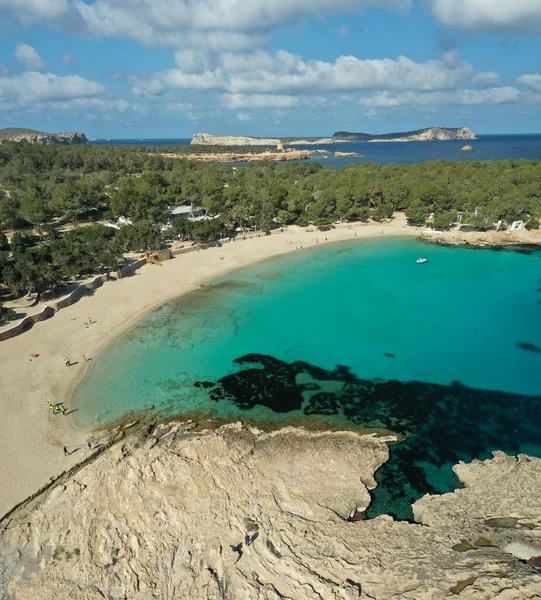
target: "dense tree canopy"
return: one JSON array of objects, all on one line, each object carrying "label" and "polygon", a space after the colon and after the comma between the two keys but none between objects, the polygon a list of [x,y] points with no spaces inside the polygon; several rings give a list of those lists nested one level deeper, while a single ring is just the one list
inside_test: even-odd
[{"label": "dense tree canopy", "polygon": [[[447,228],[461,215],[461,223],[486,230],[500,220],[508,224],[517,219],[524,219],[531,228],[538,227],[541,210],[541,162],[525,160],[483,161],[438,161],[419,164],[393,164],[357,163],[336,170],[316,162],[257,162],[245,167],[234,168],[230,165],[207,164],[163,157],[162,152],[214,152],[225,149],[188,146],[173,148],[77,145],[73,146],[36,145],[5,142],[0,145],[0,230],[17,230],[10,247],[0,237],[0,283],[15,294],[30,289],[42,290],[77,276],[114,267],[124,251],[156,249],[167,239],[210,241],[239,230],[268,228],[292,223],[326,225],[338,220],[382,220],[391,217],[394,211],[404,211],[411,224]],[[167,207],[183,204],[202,206],[216,219],[197,222],[174,219],[168,229],[162,227],[169,219]],[[135,224],[116,230],[100,226],[82,227],[60,234],[57,227],[121,216],[131,219]],[[26,227],[35,229],[37,236],[19,232]]]}]

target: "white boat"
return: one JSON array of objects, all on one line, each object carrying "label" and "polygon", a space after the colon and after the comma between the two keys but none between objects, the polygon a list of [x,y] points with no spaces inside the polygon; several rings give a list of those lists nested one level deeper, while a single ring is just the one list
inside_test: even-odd
[{"label": "white boat", "polygon": [[416,262],[419,264],[426,263],[427,261],[427,259],[423,257],[419,257],[421,258],[418,258]]}]

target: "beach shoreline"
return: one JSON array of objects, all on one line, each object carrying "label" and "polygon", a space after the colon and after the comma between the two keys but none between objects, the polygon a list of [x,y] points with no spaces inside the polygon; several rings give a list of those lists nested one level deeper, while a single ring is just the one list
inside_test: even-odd
[{"label": "beach shoreline", "polygon": [[[58,312],[53,318],[35,324],[30,331],[0,343],[0,360],[2,364],[2,393],[0,404],[4,417],[0,425],[0,514],[4,513],[53,478],[82,460],[91,452],[86,445],[90,430],[77,428],[70,416],[52,415],[46,401],[69,403],[74,390],[85,375],[90,364],[82,359],[83,353],[92,360],[116,338],[153,310],[192,291],[210,280],[275,257],[318,245],[388,236],[428,237],[421,234],[426,230],[408,226],[402,214],[387,223],[344,223],[326,232],[293,227],[269,235],[231,242],[221,246],[181,255],[158,265],[146,265],[129,277],[105,285],[83,297],[75,304]],[[430,241],[455,240],[451,231],[451,235],[430,235]],[[62,362],[66,357],[76,364],[67,368]],[[471,242],[481,237],[466,234]],[[71,453],[68,457],[62,452],[65,445]],[[93,322],[89,328],[86,324],[90,318]],[[29,359],[31,353],[41,356]],[[512,238],[502,233],[508,242]],[[522,243],[532,243],[531,237]]]}]

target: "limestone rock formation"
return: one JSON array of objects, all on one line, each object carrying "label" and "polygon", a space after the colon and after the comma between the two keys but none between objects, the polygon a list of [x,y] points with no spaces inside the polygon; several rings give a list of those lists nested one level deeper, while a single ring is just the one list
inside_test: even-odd
[{"label": "limestone rock formation", "polygon": [[232,136],[218,135],[206,133],[198,133],[193,136],[191,144],[206,145],[233,145],[240,146],[244,145],[249,146],[257,146],[261,145],[266,146],[275,146],[281,143],[281,139],[267,138],[260,138],[240,136]]},{"label": "limestone rock formation", "polygon": [[70,145],[88,143],[88,140],[84,133],[77,132],[57,133],[47,133],[29,129],[19,128],[10,128],[0,130],[0,141],[11,141],[27,143],[50,144]]},{"label": "limestone rock formation", "polygon": [[350,133],[351,132],[337,132],[332,136],[337,140],[349,141],[378,142],[400,142],[423,141],[437,141],[460,140],[466,140],[477,139],[476,135],[467,127],[457,128],[432,127],[424,129],[405,132],[382,134]]},{"label": "limestone rock formation", "polygon": [[534,566],[516,558],[511,548],[528,546],[531,554],[540,550],[541,520],[541,460],[497,454],[493,460],[455,467],[466,487],[449,495],[425,497],[414,505],[420,524],[397,522],[387,516],[358,521],[370,501],[368,490],[375,486],[373,473],[388,457],[387,439],[350,432],[311,432],[290,428],[267,434],[236,424],[192,434],[184,424],[172,423],[133,435],[99,455],[97,459],[0,523],[0,597],[11,600],[154,599],[362,600],[373,599],[434,600],[459,596],[465,600],[511,600],[541,598],[541,576]]},{"label": "limestone rock formation", "polygon": [[461,148],[461,152],[473,152],[474,150],[472,146],[471,145],[467,145]]},{"label": "limestone rock formation", "polygon": [[229,136],[204,133],[195,133],[190,144],[205,145],[228,145],[241,146],[245,145],[252,146],[275,146],[279,149],[286,145],[311,145],[330,144],[340,140],[335,140],[331,138],[312,138],[304,139],[286,138],[282,139],[274,138],[264,138],[241,136]]}]

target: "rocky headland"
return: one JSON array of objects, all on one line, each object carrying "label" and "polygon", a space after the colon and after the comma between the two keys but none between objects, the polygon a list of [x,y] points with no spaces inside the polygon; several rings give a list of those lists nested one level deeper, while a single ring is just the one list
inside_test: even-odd
[{"label": "rocky headland", "polygon": [[50,144],[71,145],[88,143],[88,140],[84,133],[77,132],[55,133],[47,133],[30,129],[17,128],[0,129],[0,142],[5,141],[11,141],[23,143]]},{"label": "rocky headland", "polygon": [[388,457],[388,437],[350,432],[313,432],[292,428],[266,433],[237,424],[225,425],[214,431],[192,432],[190,424],[170,423],[134,433],[111,446],[54,483],[46,492],[18,508],[0,523],[0,597],[12,600],[115,599],[148,600],[153,598],[302,600],[307,599],[399,599],[434,600],[459,596],[467,600],[510,600],[541,598],[541,575],[535,566],[541,555],[541,459],[497,453],[489,460],[454,467],[464,487],[444,496],[426,496],[414,504],[415,523],[397,522],[386,516],[364,521],[376,470]]},{"label": "rocky headland", "polygon": [[476,135],[467,127],[459,128],[451,128],[434,127],[424,129],[406,132],[397,133],[381,134],[376,135],[363,133],[337,132],[332,136],[344,141],[386,142],[403,142],[426,141],[472,140],[477,139]]}]

